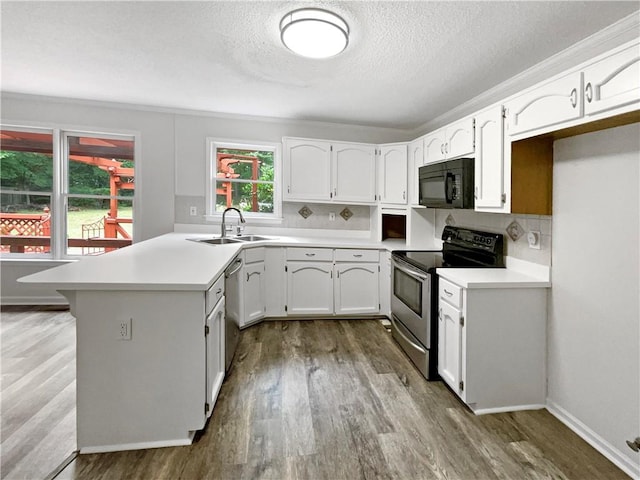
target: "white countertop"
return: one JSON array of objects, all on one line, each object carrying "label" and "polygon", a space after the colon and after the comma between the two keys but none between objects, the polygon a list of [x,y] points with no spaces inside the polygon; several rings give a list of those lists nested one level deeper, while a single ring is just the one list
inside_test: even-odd
[{"label": "white countertop", "polygon": [[367,239],[349,238],[338,238],[269,236],[270,240],[253,242],[213,245],[186,240],[201,238],[212,238],[210,234],[169,233],[103,255],[92,257],[83,257],[78,261],[70,263],[21,278],[19,282],[53,286],[57,290],[207,290],[241,249],[267,245],[274,246],[294,246],[344,248],[373,248],[383,250],[390,250],[404,247],[404,242],[374,242]]},{"label": "white countertop", "polygon": [[[209,234],[169,233],[107,254],[93,257],[83,257],[78,261],[73,262],[21,278],[18,282],[48,285],[60,291],[71,290],[207,290],[242,249],[263,246],[295,247],[360,248],[385,250],[406,249],[404,241],[390,240],[377,242],[364,238],[266,236],[270,240],[262,241],[214,245],[187,240],[213,237]],[[436,270],[440,276],[460,286],[467,288],[514,288],[547,287],[551,285],[548,276],[515,269],[455,269],[441,268]]]},{"label": "white countertop", "polygon": [[459,286],[467,288],[543,288],[552,286],[550,280],[541,276],[537,276],[506,268],[439,268],[435,270],[439,276],[454,283]]}]

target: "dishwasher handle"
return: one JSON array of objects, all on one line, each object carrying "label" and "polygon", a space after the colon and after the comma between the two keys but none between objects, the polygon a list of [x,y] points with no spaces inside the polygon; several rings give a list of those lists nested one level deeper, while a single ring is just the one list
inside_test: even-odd
[{"label": "dishwasher handle", "polygon": [[[228,278],[234,275],[241,269],[243,265],[243,261],[242,258],[238,258],[234,263],[233,265],[229,267],[225,273],[225,278]],[[237,267],[232,269],[232,266],[237,264],[238,266]]]}]

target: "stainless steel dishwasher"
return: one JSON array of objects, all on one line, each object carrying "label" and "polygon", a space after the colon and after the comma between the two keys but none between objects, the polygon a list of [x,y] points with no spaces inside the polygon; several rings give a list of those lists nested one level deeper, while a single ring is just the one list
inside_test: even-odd
[{"label": "stainless steel dishwasher", "polygon": [[243,257],[241,252],[225,271],[225,295],[226,299],[225,318],[225,365],[227,372],[231,365],[233,358],[239,339],[239,328],[241,311],[242,293],[242,277],[241,272],[243,265]]}]

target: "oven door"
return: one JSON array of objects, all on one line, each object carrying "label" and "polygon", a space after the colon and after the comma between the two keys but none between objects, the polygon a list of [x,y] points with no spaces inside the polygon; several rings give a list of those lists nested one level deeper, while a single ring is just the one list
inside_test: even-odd
[{"label": "oven door", "polygon": [[431,348],[431,307],[430,303],[431,293],[431,276],[392,256],[393,271],[392,276],[392,285],[391,308],[392,314],[427,348]]}]

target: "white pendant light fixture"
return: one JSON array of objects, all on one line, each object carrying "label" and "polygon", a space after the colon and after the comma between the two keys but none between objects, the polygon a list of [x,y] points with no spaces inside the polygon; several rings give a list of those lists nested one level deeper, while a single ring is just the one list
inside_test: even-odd
[{"label": "white pendant light fixture", "polygon": [[288,49],[299,55],[310,58],[326,58],[334,56],[342,52],[348,44],[349,28],[347,24],[341,17],[325,10],[314,8],[302,8],[291,12],[284,16],[280,23],[281,40]]}]

